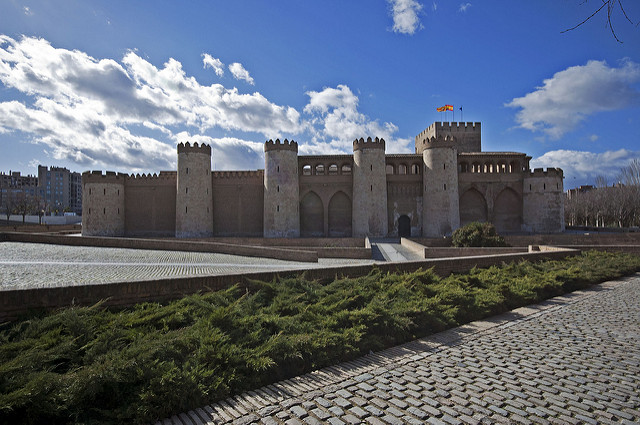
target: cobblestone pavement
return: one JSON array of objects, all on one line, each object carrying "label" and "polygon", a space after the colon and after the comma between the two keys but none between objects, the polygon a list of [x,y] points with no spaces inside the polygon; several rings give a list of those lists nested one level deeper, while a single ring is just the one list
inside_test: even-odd
[{"label": "cobblestone pavement", "polygon": [[345,264],[370,264],[372,260],[326,259],[322,258],[316,263],[307,263],[213,253],[143,250],[91,247],[81,247],[13,242],[0,243],[0,290],[93,284],[154,279],[175,276],[216,275],[238,273],[249,271],[270,271],[333,266]]},{"label": "cobblestone pavement", "polygon": [[400,346],[253,391],[158,422],[158,424],[197,424],[210,423],[303,425],[308,424],[477,424],[502,423],[525,424],[625,424],[640,423],[640,274],[632,278],[611,282],[461,327]]}]

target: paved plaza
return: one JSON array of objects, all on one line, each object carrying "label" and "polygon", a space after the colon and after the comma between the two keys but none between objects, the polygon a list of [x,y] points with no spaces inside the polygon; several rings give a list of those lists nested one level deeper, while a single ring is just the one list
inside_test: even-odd
[{"label": "paved plaza", "polygon": [[345,264],[371,264],[373,260],[329,259],[322,258],[316,263],[307,263],[264,258],[248,257],[215,253],[145,250],[113,248],[87,247],[10,242],[0,243],[0,290],[82,285],[145,280],[182,276],[222,275],[249,272],[277,271],[339,266]]},{"label": "paved plaza", "polygon": [[303,425],[308,424],[486,424],[629,424],[640,423],[640,274],[635,277],[609,282],[483,321],[476,322],[401,346],[276,384],[163,420],[161,424],[197,425],[214,423]]}]

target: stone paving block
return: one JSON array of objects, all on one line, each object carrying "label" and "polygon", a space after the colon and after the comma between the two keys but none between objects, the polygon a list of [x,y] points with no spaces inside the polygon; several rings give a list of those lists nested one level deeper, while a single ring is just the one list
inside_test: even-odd
[{"label": "stone paving block", "polygon": [[[457,334],[453,331],[396,348],[307,376],[272,385],[252,392],[263,395],[260,401],[251,392],[215,405],[214,415],[229,422],[254,408],[269,418],[275,413],[281,422],[295,418],[295,406],[308,412],[307,418],[326,423],[312,408],[321,409],[324,403],[335,411],[317,410],[344,422],[349,415],[371,424],[384,423],[384,418],[403,420],[408,423],[417,420],[433,423],[460,421],[466,423],[591,423],[588,419],[604,423],[638,422],[640,417],[637,413],[640,400],[640,335],[628,332],[639,327],[637,313],[640,309],[640,276],[621,283],[610,283],[606,291],[589,290],[578,296],[571,296],[568,305],[557,299],[531,308],[537,313],[527,318],[505,315],[485,321],[494,324],[490,331],[475,331],[473,326]],[[268,405],[262,402],[279,402],[293,410],[291,414],[257,408]],[[610,335],[626,335],[623,339],[612,339]],[[342,409],[343,399],[350,405]],[[326,375],[334,384],[327,385]]]},{"label": "stone paving block", "polygon": [[376,417],[367,417],[365,421],[371,425],[387,425],[386,423]]},{"label": "stone paving block", "polygon": [[321,425],[324,423],[319,420],[311,416],[307,416],[307,417],[303,419],[303,422],[308,425]]},{"label": "stone paving block", "polygon": [[330,417],[331,415],[328,411],[322,408],[315,408],[310,411],[311,415],[312,414],[321,420],[324,420]]},{"label": "stone paving block", "polygon": [[403,425],[403,423],[402,419],[395,416],[389,415],[391,414],[385,414],[381,419],[386,423],[392,425]]},{"label": "stone paving block", "polygon": [[278,425],[278,422],[271,416],[266,416],[261,418],[260,422],[265,425]]}]

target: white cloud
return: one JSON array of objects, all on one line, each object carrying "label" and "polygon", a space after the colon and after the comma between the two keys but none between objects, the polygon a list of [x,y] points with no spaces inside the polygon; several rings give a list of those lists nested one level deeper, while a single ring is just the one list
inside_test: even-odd
[{"label": "white cloud", "polygon": [[599,138],[599,136],[595,134],[592,134],[589,138],[590,141],[594,142],[598,140]]},{"label": "white cloud", "polygon": [[424,6],[415,0],[388,0],[391,9],[390,12],[394,22],[393,29],[394,32],[412,35],[417,31],[423,28],[418,15]]},{"label": "white cloud", "polygon": [[28,16],[32,16],[33,15],[33,11],[28,6],[24,6],[23,9],[24,14]]},{"label": "white cloud", "polygon": [[0,82],[27,95],[26,102],[10,101],[0,102],[0,132],[19,131],[31,136],[33,142],[46,145],[54,159],[68,159],[87,166],[146,171],[173,168],[175,160],[174,134],[190,128],[202,133],[214,128],[259,133],[265,137],[277,137],[285,133],[295,134],[304,130],[305,124],[301,122],[299,112],[293,108],[274,104],[259,93],[241,94],[236,88],[228,89],[218,84],[203,86],[185,73],[180,62],[170,58],[160,69],[131,51],[119,62],[109,59],[97,59],[77,50],[56,49],[43,39],[24,37],[18,40],[0,34]]},{"label": "white cloud", "polygon": [[314,125],[314,143],[320,145],[328,139],[331,146],[326,152],[337,151],[348,153],[352,151],[352,143],[354,139],[364,137],[380,137],[385,139],[387,152],[407,152],[411,140],[393,137],[398,130],[397,126],[387,122],[383,124],[371,120],[357,110],[359,100],[347,85],[338,85],[337,88],[326,88],[319,92],[311,91],[306,93],[310,98],[309,103],[304,107],[304,112],[313,116],[311,121]]},{"label": "white cloud", "polygon": [[576,181],[580,184],[588,183],[593,184],[596,176],[601,175],[607,177],[607,180],[613,182],[620,173],[621,169],[629,164],[630,161],[635,158],[640,158],[640,151],[633,151],[625,149],[613,151],[608,151],[600,153],[596,153],[584,151],[564,150],[556,150],[547,152],[541,156],[530,161],[530,168],[554,167],[563,169],[565,178],[565,189],[576,187]]},{"label": "white cloud", "polygon": [[[175,169],[175,146],[179,141],[204,142],[213,146],[215,169],[263,168],[263,140],[287,137],[298,141],[301,154],[352,153],[352,140],[362,137],[383,137],[389,153],[410,151],[412,138],[397,138],[398,127],[392,123],[372,120],[358,110],[359,99],[348,86],[344,85],[306,92],[310,99],[302,114],[294,108],[275,104],[258,92],[247,94],[220,84],[202,85],[193,77],[186,74],[180,62],[171,58],[159,68],[131,50],[120,60],[94,58],[81,51],[54,48],[47,40],[26,37],[16,40],[0,34],[0,87],[12,88],[21,93],[21,99],[0,102],[0,133],[20,132],[28,142],[42,145],[44,151],[54,159],[67,160],[89,168],[131,172],[145,172]],[[211,136],[228,132],[241,133],[241,138]],[[214,63],[203,54],[203,64]]]},{"label": "white cloud", "polygon": [[214,58],[209,54],[204,53],[202,54],[203,60],[203,66],[206,70],[206,68],[212,68],[218,77],[222,77],[224,74],[224,65],[220,59]]},{"label": "white cloud", "polygon": [[176,134],[174,138],[176,143],[185,142],[204,144],[209,144],[212,149],[212,168],[217,171],[236,170],[254,170],[264,168],[264,146],[263,142],[257,142],[231,137],[215,138],[197,134],[191,134],[187,131]]},{"label": "white cloud", "polygon": [[467,2],[467,3],[460,4],[458,11],[461,12],[466,12],[468,8],[472,6],[472,4]]},{"label": "white cloud", "polygon": [[242,64],[236,62],[229,65],[229,69],[235,79],[239,80],[243,80],[252,85],[254,85],[254,79],[250,75],[248,71],[244,68]]},{"label": "white cloud", "polygon": [[544,85],[523,97],[515,98],[505,106],[522,109],[516,113],[516,120],[520,127],[533,131],[542,131],[552,138],[557,139],[574,128],[588,116],[603,111],[617,110],[637,105],[640,98],[640,91],[633,85],[640,80],[640,65],[629,60],[624,60],[619,68],[610,67],[603,61],[589,61],[586,65],[570,67],[555,74],[552,78],[544,80]]}]

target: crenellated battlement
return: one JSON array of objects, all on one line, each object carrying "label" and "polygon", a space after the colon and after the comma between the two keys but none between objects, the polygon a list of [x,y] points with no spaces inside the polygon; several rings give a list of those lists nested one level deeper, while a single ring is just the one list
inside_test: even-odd
[{"label": "crenellated battlement", "polygon": [[262,180],[264,175],[264,170],[253,170],[251,171],[216,171],[212,172],[213,179],[253,179],[257,178]]},{"label": "crenellated battlement", "polygon": [[563,170],[559,168],[554,168],[550,167],[546,169],[541,168],[537,168],[529,172],[528,177],[548,177],[563,178]]},{"label": "crenellated battlement", "polygon": [[358,150],[365,149],[380,149],[385,150],[385,140],[381,138],[376,137],[375,139],[368,137],[365,142],[364,138],[356,139],[353,142],[353,150],[354,152]]},{"label": "crenellated battlement", "polygon": [[200,146],[196,141],[192,146],[189,142],[183,143],[182,142],[177,145],[177,150],[178,154],[183,153],[201,153],[206,154],[210,156],[211,154],[211,146],[207,144],[203,143]]},{"label": "crenellated battlement", "polygon": [[422,147],[422,150],[432,148],[434,147],[451,146],[455,145],[457,140],[456,137],[449,135],[442,136],[441,134],[436,137],[432,136],[430,137],[426,137],[422,139],[416,141],[416,145]]},{"label": "crenellated battlement", "polygon": [[282,142],[277,138],[275,142],[271,139],[266,141],[264,147],[264,151],[287,150],[291,151],[298,152],[298,143],[293,140],[290,141],[286,139]]},{"label": "crenellated battlement", "polygon": [[124,184],[124,180],[127,178],[127,174],[112,172],[114,171],[106,171],[104,175],[102,171],[92,171],[86,171],[82,173],[82,183],[105,183]]},{"label": "crenellated battlement", "polygon": [[440,133],[456,133],[460,132],[473,134],[474,133],[481,134],[481,122],[434,122],[416,137],[416,139],[426,139],[427,137],[436,136]]},{"label": "crenellated battlement", "polygon": [[154,173],[132,174],[126,176],[127,183],[143,182],[164,181],[168,180],[175,181],[177,176],[176,172],[169,172],[163,171],[158,174]]}]

